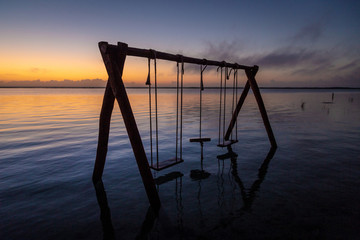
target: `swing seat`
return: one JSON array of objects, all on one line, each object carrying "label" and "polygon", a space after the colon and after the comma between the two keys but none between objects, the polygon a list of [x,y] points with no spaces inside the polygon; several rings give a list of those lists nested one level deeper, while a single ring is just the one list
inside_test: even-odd
[{"label": "swing seat", "polygon": [[192,138],[188,140],[191,142],[198,142],[202,143],[203,142],[207,142],[211,141],[211,138]]},{"label": "swing seat", "polygon": [[183,162],[185,160],[178,158],[171,158],[173,159],[169,159],[161,162],[155,163],[154,163],[149,167],[154,170],[159,171],[164,169],[175,165]]},{"label": "swing seat", "polygon": [[220,147],[227,147],[232,145],[233,144],[238,142],[238,140],[229,140],[227,141],[226,141],[223,143],[218,144],[217,146]]}]

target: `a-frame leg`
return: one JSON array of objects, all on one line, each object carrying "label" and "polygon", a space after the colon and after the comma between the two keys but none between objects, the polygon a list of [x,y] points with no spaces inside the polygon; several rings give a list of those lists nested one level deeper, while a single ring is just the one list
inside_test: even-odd
[{"label": "a-frame leg", "polygon": [[[100,42],[99,47],[109,76],[109,80],[113,96],[117,101],[121,112],[131,145],[132,145],[133,150],[138,167],[150,204],[153,209],[159,209],[161,204],[156,188],[154,180],[151,173],[146,155],[138,129],[133,113],[126,91],[122,78],[123,70],[126,56],[127,44],[119,43],[116,48],[112,48],[105,42]],[[98,169],[94,169],[94,173],[102,173],[102,170]],[[102,163],[99,159],[100,168],[105,162],[105,157]],[[103,139],[106,140],[106,147],[108,138],[104,137]],[[110,113],[109,120],[111,116],[111,111]],[[106,158],[106,151],[105,156]]]},{"label": "a-frame leg", "polygon": [[258,70],[258,66],[254,66],[253,68],[244,70],[248,79],[245,86],[242,94],[239,100],[235,110],[233,113],[232,118],[224,138],[226,140],[228,140],[230,136],[232,130],[236,122],[238,115],[250,88],[251,87],[258,105],[261,114],[267,133],[268,137],[272,147],[276,149],[277,145],[267,114],[260,92],[260,91],[255,79],[255,76]]},{"label": "a-frame leg", "polygon": [[110,125],[111,119],[115,98],[112,91],[110,84],[110,80],[108,80],[106,88],[104,95],[102,107],[100,115],[99,126],[99,130],[98,143],[95,164],[92,178],[94,183],[95,185],[102,177],[104,167],[108,148],[108,144]]},{"label": "a-frame leg", "polygon": [[245,70],[247,77],[256,100],[262,117],[267,133],[269,139],[272,147],[276,149],[277,145],[267,114],[264,103],[261,96],[259,88],[255,79],[255,76],[258,70],[258,66],[253,66],[255,67],[251,70]]}]

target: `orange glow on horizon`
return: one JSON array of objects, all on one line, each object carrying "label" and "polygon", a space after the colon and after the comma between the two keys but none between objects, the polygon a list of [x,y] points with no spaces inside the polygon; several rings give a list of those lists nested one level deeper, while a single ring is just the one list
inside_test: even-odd
[{"label": "orange glow on horizon", "polygon": [[[66,79],[74,81],[78,81],[86,79],[101,79],[106,81],[109,78],[99,52],[99,56],[91,56],[79,58],[78,56],[66,57],[61,54],[58,56],[47,57],[43,54],[35,56],[25,54],[23,58],[17,58],[13,55],[5,61],[4,59],[0,59],[0,81],[30,81],[39,80],[44,82],[53,80],[58,81],[62,81]],[[126,87],[144,87],[148,73],[148,60],[145,58],[131,57],[127,57],[125,63],[123,75],[123,80]],[[175,87],[177,78],[176,63],[162,60],[157,60],[157,78],[158,86],[170,86]],[[200,73],[192,66],[185,64],[184,87],[198,87],[200,82]],[[219,86],[220,78],[220,74],[213,70],[207,70],[204,74],[204,83],[205,87],[215,87]],[[154,86],[154,62],[152,59],[150,72],[152,85]],[[265,79],[259,79],[260,84]],[[239,77],[244,81],[240,75],[245,75],[240,73]],[[259,73],[259,76],[263,74]]]}]

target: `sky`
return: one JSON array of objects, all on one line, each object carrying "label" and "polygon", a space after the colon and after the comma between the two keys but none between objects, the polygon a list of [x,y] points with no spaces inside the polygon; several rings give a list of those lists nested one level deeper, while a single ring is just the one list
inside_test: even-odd
[{"label": "sky", "polygon": [[[360,87],[360,1],[340,0],[317,1],[313,0],[291,1],[237,1],[233,0],[213,1],[194,0],[190,1],[139,1],[135,0],[127,1],[72,0],[54,1],[0,0],[0,81],[31,81],[44,82],[54,80],[96,82],[100,79],[107,80],[107,74],[97,45],[99,41],[106,41],[110,43],[125,42],[131,47],[150,49],[193,57],[230,62],[246,65],[256,65],[260,67],[257,77],[258,85],[269,87]],[[147,71],[147,59],[127,57],[123,78],[126,86],[145,86]],[[158,60],[158,81],[164,86],[173,85],[176,78],[176,68],[173,63]],[[199,86],[199,66],[185,66],[185,86]],[[208,68],[204,77],[205,86],[218,86],[219,74],[213,69]]]}]

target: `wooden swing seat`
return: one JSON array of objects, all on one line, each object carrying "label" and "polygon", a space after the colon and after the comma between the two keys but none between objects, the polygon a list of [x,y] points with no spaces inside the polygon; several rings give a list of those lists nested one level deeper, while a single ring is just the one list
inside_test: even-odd
[{"label": "wooden swing seat", "polygon": [[151,169],[158,171],[162,170],[175,165],[183,162],[184,160],[180,158],[172,158],[161,162],[155,163],[154,163],[151,165],[150,166]]},{"label": "wooden swing seat", "polygon": [[211,141],[211,138],[192,138],[188,140],[191,142],[198,142],[202,143],[203,142],[207,142]]}]

